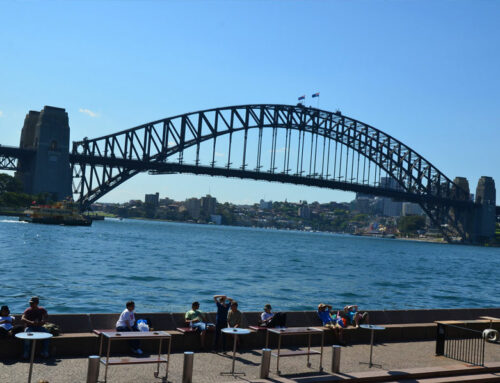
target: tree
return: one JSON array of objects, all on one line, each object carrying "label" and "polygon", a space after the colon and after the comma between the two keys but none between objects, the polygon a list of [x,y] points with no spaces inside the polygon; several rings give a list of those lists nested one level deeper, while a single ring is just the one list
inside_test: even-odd
[{"label": "tree", "polygon": [[398,222],[398,228],[401,233],[406,234],[413,234],[420,230],[425,229],[425,216],[414,215],[412,216],[405,216],[400,218]]},{"label": "tree", "polygon": [[2,173],[1,175],[0,173],[0,194],[7,192],[19,193],[22,192],[22,185],[20,181],[14,177],[10,176],[7,174]]}]

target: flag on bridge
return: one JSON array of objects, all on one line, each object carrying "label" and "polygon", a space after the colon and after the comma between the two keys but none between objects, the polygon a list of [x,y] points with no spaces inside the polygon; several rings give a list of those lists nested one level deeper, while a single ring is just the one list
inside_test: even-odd
[{"label": "flag on bridge", "polygon": [[297,99],[300,101],[301,100],[305,100],[305,95],[301,96]]},{"label": "flag on bridge", "polygon": [[312,98],[319,97],[320,95],[320,94],[318,91],[316,94],[315,92],[312,96]]}]

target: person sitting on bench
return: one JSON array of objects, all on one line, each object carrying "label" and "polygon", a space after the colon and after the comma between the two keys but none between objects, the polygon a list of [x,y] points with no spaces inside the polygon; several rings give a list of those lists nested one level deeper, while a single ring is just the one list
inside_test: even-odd
[{"label": "person sitting on bench", "polygon": [[272,313],[272,308],[270,304],[266,304],[264,307],[264,311],[261,315],[261,318],[258,324],[263,327],[273,328],[274,327],[286,327],[286,313]]},{"label": "person sitting on bench", "polygon": [[318,306],[318,315],[322,322],[323,326],[327,327],[333,330],[336,334],[339,340],[339,344],[346,346],[343,340],[343,328],[346,326],[343,320],[340,316],[340,312],[337,312],[337,314],[331,314],[332,307],[331,305],[327,305],[321,302]]},{"label": "person sitting on bench", "polygon": [[[48,317],[48,313],[43,307],[39,306],[39,296],[33,296],[29,302],[30,307],[23,312],[21,320],[23,321],[26,327],[24,332],[48,332],[48,330],[43,327]],[[48,358],[49,343],[48,339],[42,340],[42,350],[41,354],[43,358]],[[23,359],[27,359],[29,357],[29,353],[32,346],[31,341],[25,340],[24,345]]]},{"label": "person sitting on bench", "polygon": [[205,348],[205,339],[206,331],[208,326],[213,326],[213,324],[206,322],[205,314],[200,310],[199,311],[200,303],[196,301],[192,303],[192,309],[186,312],[185,316],[185,320],[188,326],[200,332],[201,344],[202,348]]},{"label": "person sitting on bench", "polygon": [[19,326],[21,325],[14,326],[15,317],[10,315],[9,307],[5,305],[1,307],[0,312],[0,337],[6,337],[15,335],[17,333],[24,331],[24,326]]},{"label": "person sitting on bench", "polygon": [[351,325],[357,328],[359,327],[359,324],[366,323],[368,322],[368,312],[358,312],[358,306],[356,305],[346,305],[340,315],[347,320],[347,325]]},{"label": "person sitting on bench", "polygon": [[[115,327],[117,332],[126,332],[139,331],[137,324],[135,320],[135,312],[134,314],[135,305],[134,301],[127,301],[126,304],[126,308],[120,315]],[[129,340],[129,344],[133,353],[142,356],[143,352],[140,348],[140,344],[139,340]]]}]

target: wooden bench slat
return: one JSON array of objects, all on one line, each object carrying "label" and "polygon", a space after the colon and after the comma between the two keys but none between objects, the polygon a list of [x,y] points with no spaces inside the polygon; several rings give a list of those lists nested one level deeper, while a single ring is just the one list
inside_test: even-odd
[{"label": "wooden bench slat", "polygon": [[[160,358],[156,357],[117,357],[109,358],[107,365],[116,365],[137,364],[141,364],[162,363],[166,363],[168,362],[167,358],[161,357]],[[101,363],[106,364],[106,357],[101,357]]]},{"label": "wooden bench slat", "polygon": [[[308,350],[288,350],[286,351],[280,351],[279,357],[287,357],[303,355],[312,355],[321,354],[321,352],[314,350],[306,351]],[[278,352],[273,352],[272,355],[276,357],[278,356]]]},{"label": "wooden bench slat", "polygon": [[[179,327],[175,329],[182,333],[195,333],[199,331],[195,328],[187,327]],[[215,331],[215,326],[207,326],[206,331]]]}]

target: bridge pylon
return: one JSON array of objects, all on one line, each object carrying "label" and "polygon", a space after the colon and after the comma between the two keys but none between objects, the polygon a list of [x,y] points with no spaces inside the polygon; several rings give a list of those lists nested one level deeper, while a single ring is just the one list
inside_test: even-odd
[{"label": "bridge pylon", "polygon": [[52,200],[62,200],[72,195],[71,185],[72,179],[69,157],[69,147],[70,131],[67,112],[63,109],[49,106],[45,106],[41,111],[30,111],[26,116],[22,130],[20,142],[20,148],[34,150],[35,154],[29,158],[19,160],[16,176],[22,181],[25,192],[29,194],[50,193]]},{"label": "bridge pylon", "polygon": [[477,243],[489,243],[495,236],[496,208],[496,192],[495,183],[492,177],[482,176],[479,180],[476,190],[474,216],[473,221],[472,242]]}]

